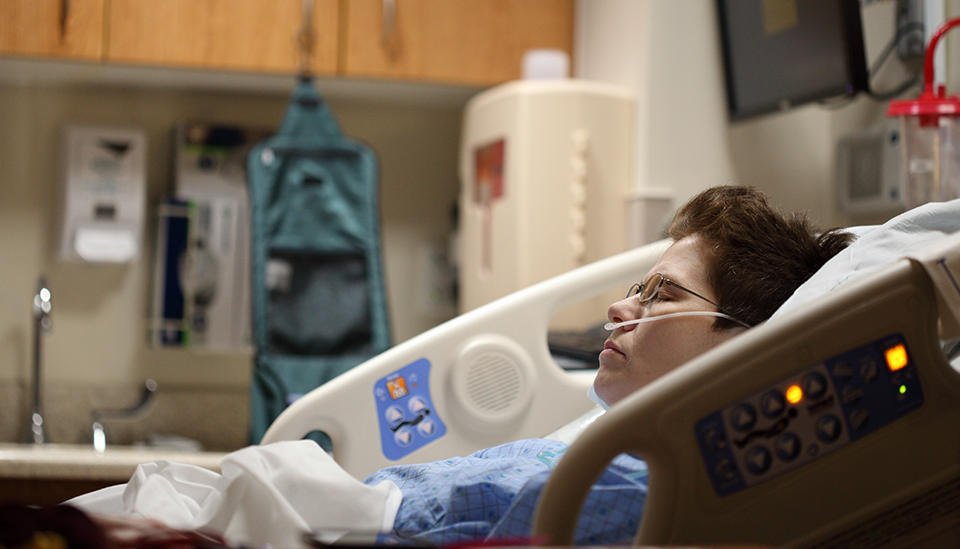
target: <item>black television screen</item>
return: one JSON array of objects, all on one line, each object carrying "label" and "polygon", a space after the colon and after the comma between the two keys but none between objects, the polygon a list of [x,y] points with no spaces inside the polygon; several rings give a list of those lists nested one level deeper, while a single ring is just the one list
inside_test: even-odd
[{"label": "black television screen", "polygon": [[846,95],[851,96],[866,90],[868,85],[860,7],[860,0],[718,0],[720,32],[723,49],[729,112],[731,120],[741,120],[774,111],[783,110],[809,102]]}]

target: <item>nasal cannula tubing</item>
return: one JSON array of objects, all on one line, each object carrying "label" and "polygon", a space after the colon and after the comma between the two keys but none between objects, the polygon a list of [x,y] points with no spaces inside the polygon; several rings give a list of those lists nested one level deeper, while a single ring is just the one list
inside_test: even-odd
[{"label": "nasal cannula tubing", "polygon": [[621,327],[664,319],[685,316],[711,316],[728,319],[745,325],[744,323],[729,315],[722,313],[710,311],[688,311],[686,312],[679,312],[660,315],[630,320],[618,323],[608,323],[604,325],[604,330],[612,331]]}]

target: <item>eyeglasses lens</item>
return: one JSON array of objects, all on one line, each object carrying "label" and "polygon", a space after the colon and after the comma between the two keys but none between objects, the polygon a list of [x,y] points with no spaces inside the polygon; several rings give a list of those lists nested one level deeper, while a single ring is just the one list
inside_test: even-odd
[{"label": "eyeglasses lens", "polygon": [[658,273],[652,275],[641,288],[640,293],[640,301],[644,303],[655,297],[663,281],[663,277]]},{"label": "eyeglasses lens", "polygon": [[655,273],[643,284],[635,284],[629,289],[625,298],[630,298],[639,295],[640,297],[640,301],[644,303],[655,297],[663,281],[663,277],[659,273]]}]

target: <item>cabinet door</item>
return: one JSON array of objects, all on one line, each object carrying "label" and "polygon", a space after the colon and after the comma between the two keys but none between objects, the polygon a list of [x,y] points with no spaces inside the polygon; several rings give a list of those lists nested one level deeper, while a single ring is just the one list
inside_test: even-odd
[{"label": "cabinet door", "polygon": [[103,0],[1,0],[0,5],[0,54],[57,57],[91,60],[100,60],[102,53],[103,13],[104,5]]},{"label": "cabinet door", "polygon": [[[299,36],[303,21],[303,2],[299,0],[111,0],[109,7],[109,38],[106,58],[111,62],[265,72],[296,72],[301,62]],[[335,73],[339,6],[337,0],[315,0],[312,16],[314,39],[310,55],[311,72],[315,74],[331,74]]]},{"label": "cabinet door", "polygon": [[573,0],[351,0],[343,3],[346,37],[341,72],[348,76],[383,77],[479,85],[490,85],[520,78],[523,53],[531,48],[558,48],[571,53],[573,29]]}]

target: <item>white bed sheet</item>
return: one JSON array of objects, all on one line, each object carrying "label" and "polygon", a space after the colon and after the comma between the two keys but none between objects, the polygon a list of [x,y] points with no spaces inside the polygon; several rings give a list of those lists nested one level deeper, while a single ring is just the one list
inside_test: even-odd
[{"label": "white bed sheet", "polygon": [[830,260],[806,282],[776,311],[771,320],[778,318],[822,296],[844,283],[889,265],[924,246],[960,230],[960,200],[941,203],[929,203],[904,213],[879,226],[854,227],[848,230],[859,236],[853,243]]},{"label": "white bed sheet", "polygon": [[66,502],[90,513],[156,519],[173,528],[218,533],[234,546],[270,546],[280,549],[303,547],[302,535],[312,533],[325,543],[333,542],[348,531],[363,532],[390,531],[402,499],[399,488],[388,480],[374,486],[365,485],[347,473],[312,440],[280,442],[264,446],[253,446],[228,454],[221,462],[222,475],[196,466],[165,461],[141,464],[128,483],[87,494]]}]

